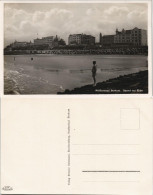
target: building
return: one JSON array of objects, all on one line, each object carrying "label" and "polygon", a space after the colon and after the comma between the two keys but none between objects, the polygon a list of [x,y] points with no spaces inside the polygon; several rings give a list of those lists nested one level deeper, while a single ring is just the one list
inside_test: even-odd
[{"label": "building", "polygon": [[12,49],[13,48],[26,47],[31,45],[32,44],[30,40],[30,42],[21,42],[15,41],[15,42],[11,44]]},{"label": "building", "polygon": [[94,45],[95,43],[95,37],[91,36],[92,35],[80,34],[71,34],[73,35],[69,35],[68,40],[68,44],[71,45]]},{"label": "building", "polygon": [[37,46],[41,46],[46,45],[50,48],[66,45],[65,41],[56,35],[56,36],[41,37],[43,38],[41,39],[36,38],[38,39],[34,39],[34,45]]},{"label": "building", "polygon": [[43,38],[39,39],[40,38],[34,39],[34,44],[35,46],[48,45],[49,47],[53,47],[53,42],[55,37],[53,36],[50,36],[46,37],[41,37]]},{"label": "building", "polygon": [[82,40],[81,41],[83,45],[94,45],[95,43],[95,37],[94,37],[90,35],[82,35]]},{"label": "building", "polygon": [[68,44],[71,45],[76,45],[76,44],[80,45],[81,43],[81,34],[72,34],[74,35],[69,35],[68,40]]},{"label": "building", "polygon": [[99,43],[102,43],[102,33],[100,33],[99,38]]},{"label": "building", "polygon": [[114,43],[114,35],[104,35],[102,38],[102,45],[106,47],[112,47]]},{"label": "building", "polygon": [[147,31],[142,29],[140,29],[136,27],[135,28],[130,30],[126,30],[122,29],[122,31],[118,31],[118,29],[116,29],[116,35],[114,37],[114,44],[122,45],[126,45],[143,46],[147,46]]},{"label": "building", "polygon": [[101,32],[100,35],[100,41],[99,39],[100,44],[104,47],[122,47],[139,46],[147,46],[147,31],[136,27],[135,28],[130,30],[126,30],[122,29],[122,31],[118,31],[118,29],[116,29],[116,34],[112,35],[106,35],[102,36]]}]

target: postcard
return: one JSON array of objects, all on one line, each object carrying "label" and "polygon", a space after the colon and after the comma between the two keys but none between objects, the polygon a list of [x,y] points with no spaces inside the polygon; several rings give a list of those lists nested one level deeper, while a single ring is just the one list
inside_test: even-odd
[{"label": "postcard", "polygon": [[2,43],[0,51],[1,58],[0,62],[1,126],[1,194],[24,195],[29,194],[34,195],[38,194],[59,195],[152,195],[152,128],[153,109],[152,90],[152,56],[151,13],[151,1],[38,1],[9,1],[0,1],[0,22],[2,26],[0,39]]},{"label": "postcard", "polygon": [[3,3],[4,31],[4,52],[3,69],[4,77],[3,90],[2,94],[9,95],[53,95],[106,94],[134,94],[138,95],[142,94],[147,95],[152,93],[152,67],[151,24],[151,1],[66,1],[55,1],[45,2],[39,1],[31,2],[7,1]]},{"label": "postcard", "polygon": [[15,97],[17,98],[3,97],[1,105],[2,112],[1,124],[2,122],[1,137],[1,194],[79,194],[126,195],[152,195],[152,98],[135,98],[131,99],[127,98],[123,99],[117,98],[102,99],[82,98],[75,99],[71,98],[60,99],[54,98],[25,98]]}]

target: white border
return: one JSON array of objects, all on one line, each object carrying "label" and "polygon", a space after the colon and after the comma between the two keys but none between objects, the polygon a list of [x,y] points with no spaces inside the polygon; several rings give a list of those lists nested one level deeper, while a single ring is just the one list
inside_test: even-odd
[{"label": "white border", "polygon": [[[4,0],[0,2],[0,21],[1,25],[0,32],[2,36],[0,36],[0,42],[3,44],[0,44],[0,94],[2,98],[5,97],[14,98],[19,97],[23,98],[27,97],[34,98],[39,97],[43,98],[47,97],[52,98],[98,98],[116,98],[120,97],[125,98],[135,98],[152,97],[152,47],[152,1],[150,0],[138,0],[140,1],[134,0],[125,0],[127,1],[120,0],[116,1],[114,0],[110,1],[102,0],[97,1],[89,0],[82,0],[74,1],[70,0],[66,1],[63,0],[59,1],[43,1],[35,0],[31,1],[27,0],[21,1],[8,0]],[[3,80],[4,74],[4,57],[3,53],[4,45],[4,4],[8,4],[9,3],[40,3],[38,4],[44,3],[42,4],[49,3],[131,3],[147,3],[148,5],[148,78],[148,89],[149,93],[147,94],[105,94],[79,95],[67,95],[47,94],[41,95],[37,94],[33,95],[19,95],[4,95],[4,78]]]},{"label": "white border", "polygon": [[4,25],[3,22],[4,21],[3,18],[3,5],[0,1],[0,25],[1,23],[0,33],[1,37],[0,35],[0,44],[1,42],[0,47],[0,95],[2,95],[3,90],[4,92],[3,88],[4,90],[3,79],[3,74],[4,72],[3,73],[4,62],[3,64],[4,60],[4,56],[3,54],[4,46],[3,48],[4,43],[4,39],[3,36],[4,38],[3,25]]}]

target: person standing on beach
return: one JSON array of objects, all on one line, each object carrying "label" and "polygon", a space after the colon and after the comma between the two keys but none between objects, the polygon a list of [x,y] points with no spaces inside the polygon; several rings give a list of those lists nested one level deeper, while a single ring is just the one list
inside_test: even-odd
[{"label": "person standing on beach", "polygon": [[93,61],[92,74],[93,79],[94,83],[93,86],[96,86],[96,74],[97,70],[96,61]]}]

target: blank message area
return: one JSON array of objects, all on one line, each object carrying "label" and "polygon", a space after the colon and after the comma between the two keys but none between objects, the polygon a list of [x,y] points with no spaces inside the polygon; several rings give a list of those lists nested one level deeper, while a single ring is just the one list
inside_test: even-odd
[{"label": "blank message area", "polygon": [[[32,99],[4,99],[2,103],[3,104],[2,111],[3,109],[2,120],[2,135],[3,139],[2,144],[2,173],[3,171],[2,180],[2,186],[10,185],[13,189],[13,193],[25,194],[52,193],[56,193],[56,189],[61,189],[61,193],[67,184],[67,140],[67,122],[66,118],[67,114],[67,106],[54,100],[44,99]],[[59,182],[59,178],[62,178],[62,182]],[[52,186],[51,190],[49,186]]]},{"label": "blank message area", "polygon": [[[86,112],[88,105],[86,104],[80,107],[73,109],[71,115],[76,119],[73,123],[71,129],[71,167],[72,185],[77,183],[78,185],[86,187],[87,185],[91,190],[95,187],[101,189],[108,189],[110,185],[115,189],[119,188],[124,190],[125,187],[132,187],[136,188],[140,185],[141,181],[141,177],[144,173],[142,169],[142,165],[140,162],[142,158],[142,152],[143,144],[141,141],[143,133],[141,126],[140,119],[141,117],[140,108],[134,105],[128,107],[124,107],[122,104],[118,106],[115,103],[109,106],[105,106],[102,104],[97,105],[91,104],[90,112]],[[80,112],[81,114],[81,119],[80,116]]]}]

